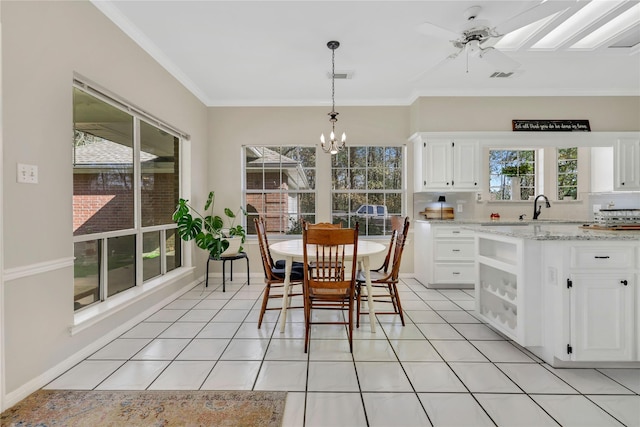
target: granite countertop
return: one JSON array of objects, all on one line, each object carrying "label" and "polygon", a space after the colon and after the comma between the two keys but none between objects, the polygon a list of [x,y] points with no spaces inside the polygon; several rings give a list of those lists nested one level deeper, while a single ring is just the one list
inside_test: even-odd
[{"label": "granite countertop", "polygon": [[502,226],[514,226],[512,225],[522,226],[522,224],[574,224],[579,225],[589,223],[589,221],[557,219],[548,219],[534,220],[526,219],[522,221],[515,219],[503,219],[492,221],[488,220],[470,219],[456,219],[450,220],[428,219],[416,219],[417,222],[429,223],[443,225],[469,225]]},{"label": "granite countertop", "polygon": [[518,238],[534,240],[613,240],[640,241],[640,230],[619,231],[607,230],[599,230],[582,228],[580,224],[554,223],[542,223],[525,223],[525,225],[480,225],[482,224],[473,225],[469,224],[463,227],[469,229],[479,232],[494,234]]}]

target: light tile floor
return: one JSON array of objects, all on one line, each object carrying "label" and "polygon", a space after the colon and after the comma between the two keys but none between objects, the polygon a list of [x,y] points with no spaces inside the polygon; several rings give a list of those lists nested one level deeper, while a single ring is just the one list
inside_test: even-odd
[{"label": "light tile floor", "polygon": [[360,329],[354,332],[354,352],[349,353],[346,331],[343,326],[316,326],[312,331],[309,354],[304,353],[304,326],[302,310],[290,310],[284,334],[279,330],[279,310],[267,311],[261,330],[257,325],[263,285],[227,284],[227,292],[223,293],[219,280],[210,280],[209,289],[199,285],[128,331],[47,385],[49,389],[109,390],[162,389],[185,390],[288,390],[284,426],[291,426],[571,426],[640,426],[640,369],[554,369],[474,318],[472,290],[431,290],[412,279],[405,279],[399,288],[406,313],[406,326],[402,328],[398,316],[378,315],[377,333],[371,333],[367,316],[362,316]]}]

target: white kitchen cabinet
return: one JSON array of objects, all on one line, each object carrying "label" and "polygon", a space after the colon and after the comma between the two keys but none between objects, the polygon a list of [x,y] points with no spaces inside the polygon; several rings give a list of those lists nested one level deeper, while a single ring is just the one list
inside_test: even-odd
[{"label": "white kitchen cabinet", "polygon": [[602,274],[591,274],[577,273],[570,276],[569,282],[571,286],[571,344],[568,348],[572,356],[572,360],[579,361],[595,361],[599,360],[618,361],[629,361],[633,360],[635,348],[634,330],[635,332],[634,317],[635,305],[633,276],[623,273],[610,272]]},{"label": "white kitchen cabinet", "polygon": [[464,140],[438,139],[423,141],[419,138],[414,144],[414,172],[415,176],[414,187],[415,191],[476,191],[480,189],[480,146],[478,140]]},{"label": "white kitchen cabinet", "polygon": [[541,291],[536,282],[540,279],[535,271],[529,271],[526,261],[530,261],[535,255],[537,244],[529,241],[487,234],[479,234],[476,238],[476,312],[490,325],[523,346],[539,346],[542,341],[542,328],[540,306]]},{"label": "white kitchen cabinet", "polygon": [[618,139],[614,146],[614,190],[623,191],[629,191],[640,190],[640,139]]},{"label": "white kitchen cabinet", "polygon": [[475,281],[474,258],[474,231],[465,229],[460,226],[422,221],[416,221],[414,231],[415,240],[414,251],[414,262],[416,277],[420,282],[430,288],[471,288]]},{"label": "white kitchen cabinet", "polygon": [[569,294],[570,332],[570,344],[566,347],[572,361],[630,361],[636,359],[636,329],[635,320],[636,304],[636,294],[637,288],[635,271],[638,248],[630,245],[614,244],[615,245],[581,244],[570,247],[570,273],[567,282],[567,290]]}]

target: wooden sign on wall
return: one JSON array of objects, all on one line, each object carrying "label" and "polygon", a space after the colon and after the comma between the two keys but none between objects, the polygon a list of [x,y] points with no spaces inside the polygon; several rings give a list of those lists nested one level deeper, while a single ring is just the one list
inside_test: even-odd
[{"label": "wooden sign on wall", "polygon": [[578,132],[591,131],[589,121],[587,120],[512,120],[512,131],[531,131],[560,132]]}]

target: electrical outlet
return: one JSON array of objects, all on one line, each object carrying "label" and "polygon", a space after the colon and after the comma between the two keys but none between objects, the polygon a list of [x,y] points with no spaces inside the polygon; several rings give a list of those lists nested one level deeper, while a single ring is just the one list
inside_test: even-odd
[{"label": "electrical outlet", "polygon": [[17,163],[17,182],[21,183],[38,184],[38,167],[35,165],[30,165]]},{"label": "electrical outlet", "polygon": [[463,205],[462,203],[458,203],[457,206],[457,211],[458,213],[462,213],[463,211]]}]

